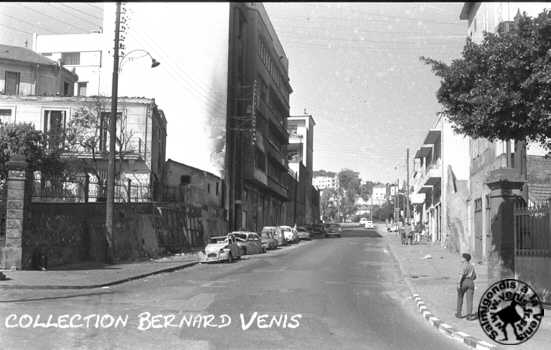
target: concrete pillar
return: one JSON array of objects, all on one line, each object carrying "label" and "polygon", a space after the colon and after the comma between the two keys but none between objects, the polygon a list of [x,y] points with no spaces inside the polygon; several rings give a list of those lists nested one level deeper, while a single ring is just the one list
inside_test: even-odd
[{"label": "concrete pillar", "polygon": [[513,210],[515,201],[519,199],[524,182],[518,169],[506,168],[502,168],[490,172],[486,180],[486,184],[491,190],[489,195],[490,207],[490,234],[487,238],[488,278],[490,283],[506,278],[514,278],[514,273],[515,269],[514,262],[515,254],[514,249],[515,245],[514,220]]},{"label": "concrete pillar", "polygon": [[5,246],[0,248],[0,266],[5,269],[10,269],[12,268],[21,269],[23,265],[23,234],[26,205],[25,195],[27,175],[27,164],[23,156],[17,156],[6,163],[8,170],[7,189],[6,194],[7,198],[6,205],[6,235]]}]

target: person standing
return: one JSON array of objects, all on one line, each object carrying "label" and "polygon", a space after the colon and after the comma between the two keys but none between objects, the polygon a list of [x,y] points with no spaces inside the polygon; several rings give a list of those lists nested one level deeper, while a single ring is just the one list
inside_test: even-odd
[{"label": "person standing", "polygon": [[465,316],[468,320],[474,320],[478,317],[472,313],[473,304],[474,288],[474,280],[477,278],[474,266],[470,261],[471,259],[471,255],[467,253],[462,254],[462,259],[461,266],[459,274],[459,281],[457,287],[457,307],[455,316],[458,318],[463,318],[462,313],[463,299],[466,298],[466,310],[467,312]]}]

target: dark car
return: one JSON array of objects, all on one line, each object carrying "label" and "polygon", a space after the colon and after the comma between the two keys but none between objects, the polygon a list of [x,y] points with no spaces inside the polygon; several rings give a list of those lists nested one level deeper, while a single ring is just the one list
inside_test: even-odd
[{"label": "dark car", "polygon": [[341,237],[341,235],[342,229],[340,225],[336,223],[330,223],[327,227],[327,231],[326,236],[329,237]]}]

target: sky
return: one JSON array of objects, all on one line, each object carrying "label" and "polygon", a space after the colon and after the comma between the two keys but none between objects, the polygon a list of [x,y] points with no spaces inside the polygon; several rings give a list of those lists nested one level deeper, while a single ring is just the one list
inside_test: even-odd
[{"label": "sky", "polygon": [[[435,122],[440,108],[435,95],[440,83],[428,67],[419,60],[419,56],[427,56],[448,62],[459,56],[465,41],[467,24],[458,18],[463,3],[432,3],[266,3],[265,7],[289,59],[289,74],[293,91],[290,100],[292,114],[302,114],[305,110],[314,117],[316,124],[314,131],[314,169],[337,171],[347,168],[359,171],[363,180],[389,182],[405,178],[406,148],[410,147],[410,156],[420,147],[425,135]],[[78,33],[98,30],[101,25],[102,7],[101,3],[4,3],[0,8],[0,43],[31,47],[32,33]],[[179,158],[173,153],[178,150],[168,148],[167,158]]]}]

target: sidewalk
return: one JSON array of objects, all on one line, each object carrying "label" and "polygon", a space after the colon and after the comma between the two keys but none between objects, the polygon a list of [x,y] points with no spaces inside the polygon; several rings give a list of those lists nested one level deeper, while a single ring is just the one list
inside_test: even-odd
[{"label": "sidewalk", "polygon": [[92,263],[67,266],[44,271],[18,270],[19,271],[2,270],[9,280],[0,281],[0,289],[87,289],[104,287],[122,283],[160,273],[173,271],[194,265],[199,262],[199,257],[198,253],[186,253],[142,262],[118,264],[113,265],[97,264]]},{"label": "sidewalk", "polygon": [[[427,307],[420,306],[427,315],[429,311],[434,316],[424,315],[427,320],[436,327],[440,320],[454,328],[456,332],[448,332],[437,327],[440,330],[474,348],[477,346],[474,338],[496,346],[498,349],[507,347],[494,342],[485,334],[477,320],[473,321],[454,318],[457,296],[456,287],[458,271],[460,264],[460,256],[441,247],[428,244],[412,245],[402,245],[396,232],[386,232],[383,226],[379,226],[378,231],[386,240],[392,253],[398,261],[405,279],[412,292],[419,295],[416,299],[418,306],[423,304]],[[545,315],[539,329],[535,335],[523,344],[514,346],[515,349],[547,349],[551,343],[551,321],[548,314],[549,310],[545,310]],[[487,265],[474,263],[478,278],[475,282],[475,289],[473,305],[473,311],[476,312],[481,295],[488,286],[487,271]],[[423,259],[427,254],[431,255],[432,259]]]}]

